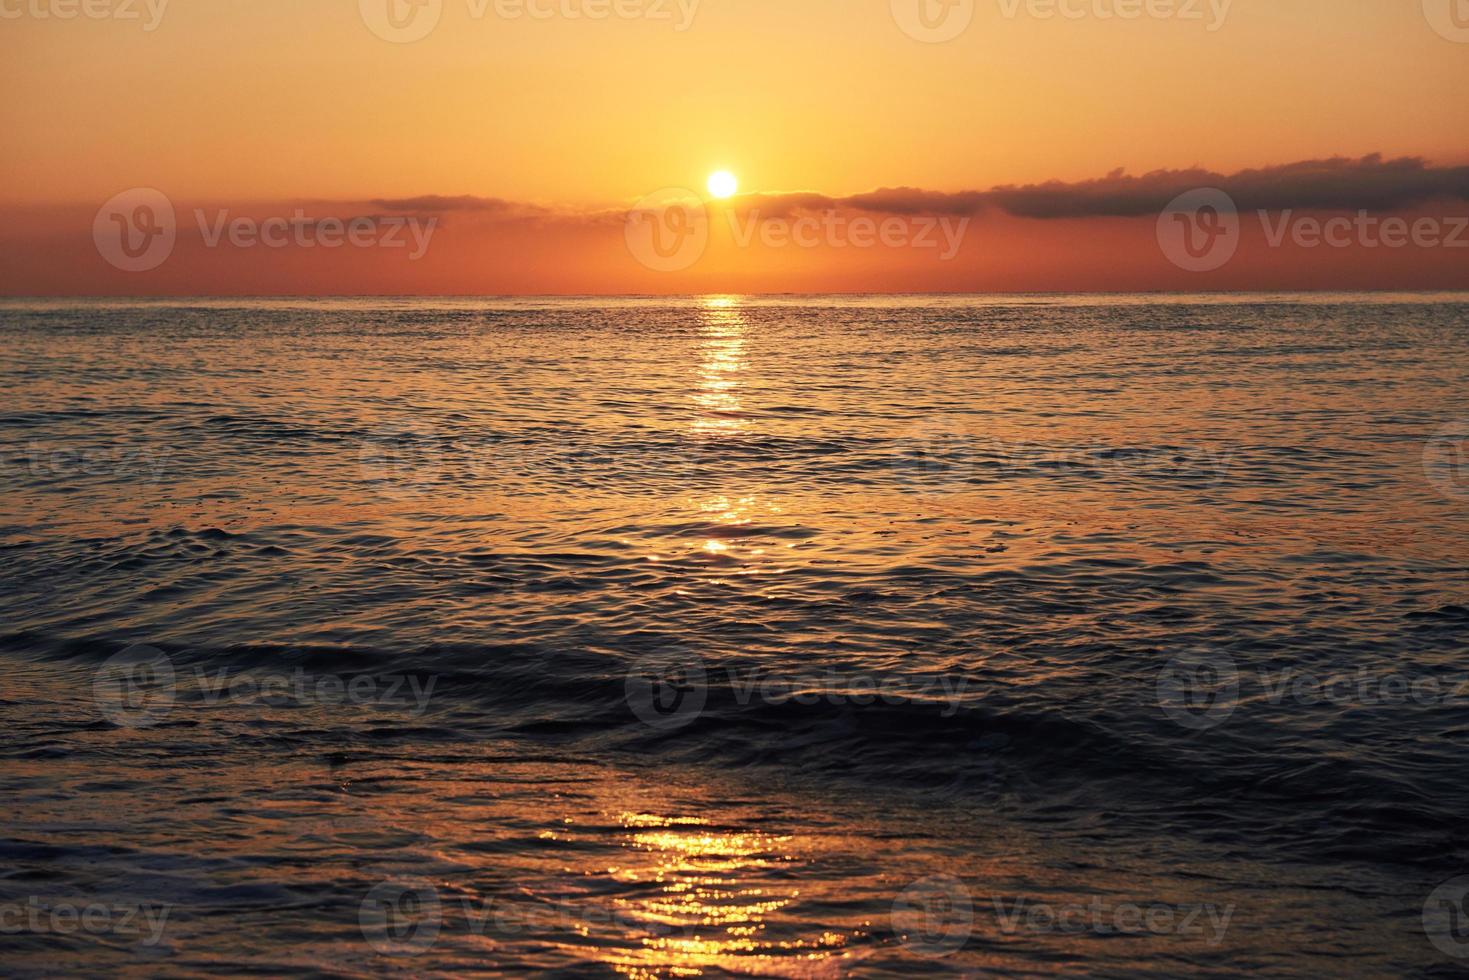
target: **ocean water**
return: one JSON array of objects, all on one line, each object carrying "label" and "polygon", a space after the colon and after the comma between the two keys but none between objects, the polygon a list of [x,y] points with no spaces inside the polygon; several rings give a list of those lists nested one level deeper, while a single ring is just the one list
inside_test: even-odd
[{"label": "ocean water", "polygon": [[0,964],[15,975],[1043,976],[1453,976],[1469,970],[1469,295],[1242,295],[550,300],[6,301],[0,305],[0,507]]}]

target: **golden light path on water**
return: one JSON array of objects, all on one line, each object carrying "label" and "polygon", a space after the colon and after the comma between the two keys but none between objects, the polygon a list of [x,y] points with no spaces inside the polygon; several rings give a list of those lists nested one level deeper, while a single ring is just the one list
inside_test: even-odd
[{"label": "golden light path on water", "polygon": [[785,851],[792,838],[753,831],[718,830],[702,818],[626,813],[620,819],[628,834],[623,846],[643,858],[638,867],[619,871],[624,882],[657,886],[649,897],[617,900],[623,918],[647,923],[657,934],[641,938],[641,950],[605,949],[607,962],[625,976],[637,979],[700,976],[710,969],[755,975],[814,977],[835,976],[848,936],[829,932],[807,938],[779,940],[766,936],[766,920],[799,900],[800,889],[769,884],[779,880],[781,868],[797,859]]},{"label": "golden light path on water", "polygon": [[[652,897],[618,900],[619,912],[627,919],[644,922],[663,934],[641,937],[641,950],[607,949],[608,964],[635,980],[703,975],[707,969],[774,976],[835,977],[848,936],[830,932],[794,939],[774,939],[766,934],[767,919],[799,900],[799,888],[774,886],[782,866],[797,860],[787,852],[791,837],[714,827],[700,816],[663,817],[645,813],[624,813],[620,820],[629,833],[623,846],[652,862],[618,870],[626,883],[656,886]],[[691,433],[717,453],[720,441],[752,430],[740,395],[748,369],[747,340],[749,325],[737,297],[706,297],[699,310],[701,343],[693,399],[698,410]],[[756,497],[718,494],[699,500],[698,507],[707,519],[734,530],[750,523]],[[712,556],[729,552],[729,541],[713,536],[703,547]]]},{"label": "golden light path on water", "polygon": [[699,367],[699,381],[695,401],[709,417],[701,418],[694,423],[694,433],[701,435],[729,435],[746,431],[749,427],[748,420],[742,417],[742,405],[739,394],[742,384],[740,376],[748,367],[746,352],[747,321],[740,309],[738,299],[733,297],[709,297],[700,309],[702,346],[700,350],[703,360]]},{"label": "golden light path on water", "polygon": [[[693,436],[717,446],[719,439],[747,433],[751,427],[739,394],[743,384],[741,376],[748,368],[746,335],[749,327],[736,296],[713,296],[704,298],[700,310],[701,360],[694,400],[701,412],[692,425]],[[749,522],[748,513],[755,503],[755,497],[732,498],[721,495],[701,501],[699,507],[704,514],[732,527]],[[729,552],[729,543],[719,538],[711,538],[704,543],[704,550],[713,556]]]}]

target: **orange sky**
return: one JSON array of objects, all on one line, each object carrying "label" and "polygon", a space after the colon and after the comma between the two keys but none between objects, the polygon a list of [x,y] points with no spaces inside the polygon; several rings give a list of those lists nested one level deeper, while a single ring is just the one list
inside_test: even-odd
[{"label": "orange sky", "polygon": [[[404,0],[84,0],[98,9],[139,15],[61,19],[56,12],[83,0],[0,0],[0,126],[6,145],[0,163],[0,292],[577,292],[976,288],[1109,288],[1171,288],[1177,269],[1160,259],[1149,221],[1103,217],[1061,221],[978,214],[959,258],[937,265],[910,248],[775,250],[719,244],[693,271],[655,276],[628,256],[616,216],[661,187],[701,188],[711,170],[730,168],[750,193],[814,192],[837,199],[891,186],[950,192],[1198,167],[1217,174],[1333,157],[1421,157],[1437,168],[1469,164],[1469,44],[1444,37],[1415,0],[1060,0],[1080,17],[1040,17],[1057,0],[973,0],[972,23],[948,43],[923,43],[903,32],[890,0],[442,0],[436,28],[417,43],[393,44],[369,30],[372,5]],[[216,246],[197,256],[196,207],[288,216],[299,206],[312,218],[378,213],[369,203],[427,196],[499,198],[542,219],[491,228],[478,216],[446,213],[423,260],[354,247],[331,255]],[[136,186],[160,189],[179,211],[179,246],[166,264],[149,272],[121,273],[101,259],[92,244],[92,216],[112,196]],[[1413,249],[1361,264],[1344,250],[1288,257],[1278,248],[1267,258],[1315,285],[1327,260],[1344,270],[1326,283],[1348,285],[1361,269],[1391,272],[1389,285],[1466,285],[1464,252]],[[1215,279],[1219,285],[1247,277],[1249,248]],[[1460,201],[1426,206],[1442,220],[1463,211]],[[1097,265],[1093,250],[1103,240],[1111,260]],[[1283,278],[1266,262],[1249,275]],[[1138,19],[1100,15],[1144,7]]]}]

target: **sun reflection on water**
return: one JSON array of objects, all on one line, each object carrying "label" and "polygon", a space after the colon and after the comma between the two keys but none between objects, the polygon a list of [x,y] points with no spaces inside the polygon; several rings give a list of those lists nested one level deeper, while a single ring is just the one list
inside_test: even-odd
[{"label": "sun reflection on water", "polygon": [[624,882],[655,886],[652,892],[642,897],[618,901],[626,918],[649,924],[652,935],[642,937],[640,949],[608,951],[610,965],[630,979],[699,976],[710,970],[772,976],[833,977],[848,937],[828,931],[811,938],[782,939],[768,934],[769,920],[799,899],[800,889],[770,884],[780,879],[782,869],[797,861],[789,852],[790,836],[715,828],[702,818],[623,813],[619,819],[628,832],[624,846],[644,858],[636,868],[621,868]]},{"label": "sun reflection on water", "polygon": [[746,341],[748,323],[736,297],[706,297],[700,310],[701,361],[698,371],[698,387],[694,398],[703,415],[693,423],[695,432],[701,435],[722,435],[739,433],[748,430],[748,420],[742,417],[743,407],[739,394],[742,383],[740,374],[747,370]]}]

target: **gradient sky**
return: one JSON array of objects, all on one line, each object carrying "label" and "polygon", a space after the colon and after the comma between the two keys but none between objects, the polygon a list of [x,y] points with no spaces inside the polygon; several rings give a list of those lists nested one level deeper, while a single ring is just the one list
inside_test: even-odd
[{"label": "gradient sky", "polygon": [[[620,254],[622,232],[603,219],[662,187],[702,188],[711,170],[732,169],[746,192],[810,191],[836,198],[894,187],[950,192],[1198,167],[1217,174],[1336,157],[1419,157],[1436,167],[1469,165],[1469,46],[1436,33],[1418,0],[1234,0],[1217,31],[1208,0],[1199,2],[1203,19],[1038,19],[1025,10],[1008,18],[1003,0],[977,0],[972,26],[950,43],[922,44],[898,29],[888,0],[700,0],[686,32],[669,20],[512,19],[470,16],[470,0],[445,0],[439,28],[417,44],[390,44],[367,30],[356,0],[171,0],[152,32],[139,21],[41,18],[27,11],[44,0],[0,0],[22,16],[0,20],[0,126],[7,148],[0,156],[0,292],[359,292],[376,283],[390,291],[514,292],[667,291],[742,289],[869,288],[1107,288],[1075,242],[1089,231],[1052,222],[1014,222],[1003,241],[986,221],[985,248],[1021,254],[1016,274],[999,275],[975,253],[941,270],[906,271],[924,256],[850,264],[735,255],[684,275],[650,279]],[[559,217],[554,227],[482,229],[473,243],[462,218],[445,214],[431,261],[402,269],[376,255],[282,263],[280,256],[206,256],[128,275],[85,253],[96,208],[121,190],[158,187],[184,212],[199,206],[284,214],[305,201],[320,215],[376,213],[358,204],[436,195],[491,198]],[[1394,256],[1404,277],[1380,285],[1466,286],[1464,256]],[[1137,264],[1116,269],[1118,288],[1173,287],[1175,275],[1146,255],[1152,224],[1135,219]],[[1307,255],[1298,284],[1350,285],[1354,274],[1320,277]],[[504,262],[534,254],[520,287]],[[1252,285],[1239,267],[1222,271],[1220,286]],[[793,268],[821,269],[804,284]],[[1443,274],[1413,275],[1424,262]],[[181,230],[180,253],[197,237]]]}]

